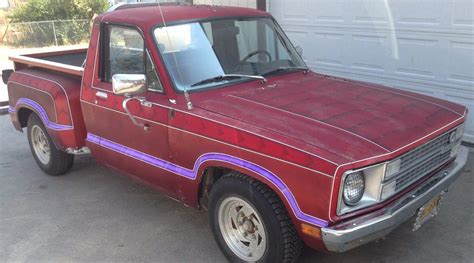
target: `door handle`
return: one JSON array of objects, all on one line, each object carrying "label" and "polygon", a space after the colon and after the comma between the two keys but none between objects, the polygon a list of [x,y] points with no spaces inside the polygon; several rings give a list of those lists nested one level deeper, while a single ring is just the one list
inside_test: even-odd
[{"label": "door handle", "polygon": [[105,100],[109,97],[108,96],[106,92],[105,92],[100,91],[96,92],[96,97],[100,99]]}]

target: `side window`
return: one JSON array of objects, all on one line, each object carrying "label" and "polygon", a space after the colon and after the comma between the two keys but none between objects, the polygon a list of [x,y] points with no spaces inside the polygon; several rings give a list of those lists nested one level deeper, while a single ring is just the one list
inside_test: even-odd
[{"label": "side window", "polygon": [[107,76],[107,81],[110,82],[113,75],[118,74],[144,74],[144,42],[142,37],[138,31],[128,28],[111,26],[109,29],[109,51],[108,62],[109,68]]},{"label": "side window", "polygon": [[111,82],[112,76],[116,74],[144,74],[147,76],[148,88],[150,90],[162,92],[163,89],[152,60],[148,52],[145,48],[144,41],[140,33],[136,30],[131,28],[116,26],[108,26],[108,54],[106,64],[104,80],[107,82]]}]

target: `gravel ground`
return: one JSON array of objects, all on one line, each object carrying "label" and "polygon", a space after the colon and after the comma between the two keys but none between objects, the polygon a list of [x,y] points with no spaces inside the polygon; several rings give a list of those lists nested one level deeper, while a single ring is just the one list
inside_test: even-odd
[{"label": "gravel ground", "polygon": [[[0,116],[0,262],[225,262],[224,258],[213,240],[208,223],[207,213],[188,208],[130,180],[125,176],[97,165],[90,156],[77,157],[73,170],[66,176],[52,177],[42,173],[32,158],[25,135],[14,131],[7,116]],[[412,222],[407,222],[388,236],[385,240],[371,243],[343,254],[329,255],[306,249],[302,257],[303,262],[474,262],[474,201],[473,186],[474,154],[471,154],[466,172],[450,189],[444,200],[439,214],[416,232],[412,232]]]}]

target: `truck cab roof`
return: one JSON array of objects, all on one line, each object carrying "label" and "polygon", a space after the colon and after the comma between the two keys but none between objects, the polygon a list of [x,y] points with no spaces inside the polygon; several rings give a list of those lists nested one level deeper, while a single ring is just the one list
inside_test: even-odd
[{"label": "truck cab roof", "polygon": [[96,21],[116,23],[131,24],[137,25],[143,28],[147,28],[164,23],[170,24],[177,23],[181,21],[189,21],[216,18],[233,17],[253,17],[272,16],[266,12],[254,9],[246,8],[203,5],[177,4],[175,5],[162,5],[161,7],[163,14],[161,17],[160,8],[158,5],[149,6],[151,5],[138,5],[131,8],[125,8],[102,14],[103,15],[98,16]]}]

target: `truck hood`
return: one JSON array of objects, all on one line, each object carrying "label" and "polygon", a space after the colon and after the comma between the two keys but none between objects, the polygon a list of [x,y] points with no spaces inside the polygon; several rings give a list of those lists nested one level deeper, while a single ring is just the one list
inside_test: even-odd
[{"label": "truck hood", "polygon": [[232,88],[226,88],[213,91],[211,96],[202,97],[194,102],[195,106],[284,136],[330,152],[350,161],[354,161],[397,150],[441,128],[463,116],[466,108],[456,104],[417,94],[370,84],[334,78],[312,73],[294,73],[274,78],[262,86],[249,88],[249,83]]}]

